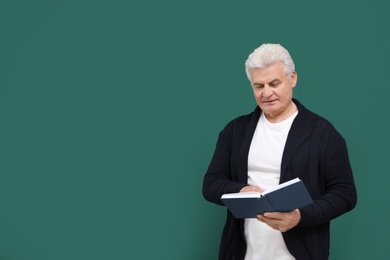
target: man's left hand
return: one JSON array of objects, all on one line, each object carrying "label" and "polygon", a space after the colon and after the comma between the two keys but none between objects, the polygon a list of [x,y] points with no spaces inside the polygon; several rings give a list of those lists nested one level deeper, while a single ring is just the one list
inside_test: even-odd
[{"label": "man's left hand", "polygon": [[258,220],[266,224],[272,228],[279,231],[284,232],[285,232],[296,226],[299,222],[301,218],[300,211],[297,209],[290,212],[267,212],[263,214],[258,214],[257,217]]}]

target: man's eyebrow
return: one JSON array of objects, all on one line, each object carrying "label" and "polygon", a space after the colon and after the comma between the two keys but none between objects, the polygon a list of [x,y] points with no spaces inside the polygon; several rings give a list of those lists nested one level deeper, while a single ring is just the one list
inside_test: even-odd
[{"label": "man's eyebrow", "polygon": [[[272,84],[281,82],[281,80],[277,78],[274,79],[269,82],[268,83],[268,84]],[[258,82],[254,82],[253,85],[264,85],[264,83]]]},{"label": "man's eyebrow", "polygon": [[274,79],[270,82],[269,83],[269,84],[281,82],[282,81],[276,78]]},{"label": "man's eyebrow", "polygon": [[258,82],[254,82],[253,85],[265,85],[262,83]]}]

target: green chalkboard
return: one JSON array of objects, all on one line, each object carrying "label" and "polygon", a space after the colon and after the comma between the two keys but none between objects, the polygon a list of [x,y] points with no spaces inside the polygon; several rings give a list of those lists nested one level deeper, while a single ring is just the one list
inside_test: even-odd
[{"label": "green chalkboard", "polygon": [[386,164],[389,156],[388,119],[390,41],[388,8],[386,2],[377,0],[352,2],[328,1],[315,4],[309,1],[136,1],[94,1],[0,0],[0,260],[171,259],[183,260],[216,259],[221,231],[225,217],[225,209],[206,202],[201,195],[202,179],[212,155],[219,131],[234,117],[251,112],[256,105],[244,69],[244,63],[249,53],[264,42],[282,43],[294,57],[299,78],[294,94],[307,108],[329,119],[347,140],[359,196],[356,209],[332,222],[331,259],[383,259],[389,254],[387,234],[390,229],[390,212],[385,193],[390,179]]}]

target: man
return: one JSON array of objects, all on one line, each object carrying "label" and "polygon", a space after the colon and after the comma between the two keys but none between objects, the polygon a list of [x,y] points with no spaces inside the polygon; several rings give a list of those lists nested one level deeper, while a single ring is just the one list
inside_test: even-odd
[{"label": "man", "polygon": [[355,208],[357,196],[345,140],[327,120],[309,111],[297,100],[293,98],[293,89],[298,81],[294,63],[288,51],[279,44],[263,44],[250,55],[245,63],[247,75],[252,87],[258,107],[251,113],[237,118],[228,123],[220,133],[212,160],[204,177],[203,196],[209,201],[223,206],[220,198],[223,194],[247,191],[256,191],[260,192],[297,177],[303,181],[314,201],[312,204],[289,212],[269,212],[257,215],[257,219],[235,219],[229,211],[221,239],[219,260],[292,259],[313,259],[317,260],[328,259],[330,242],[329,229],[331,220]]}]

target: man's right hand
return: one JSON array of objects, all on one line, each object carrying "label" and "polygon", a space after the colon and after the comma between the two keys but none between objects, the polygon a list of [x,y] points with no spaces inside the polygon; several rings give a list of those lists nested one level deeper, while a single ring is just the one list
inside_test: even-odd
[{"label": "man's right hand", "polygon": [[262,193],[263,191],[260,187],[256,186],[247,186],[243,187],[240,191],[241,192],[250,192],[250,191],[254,192],[258,192]]}]

